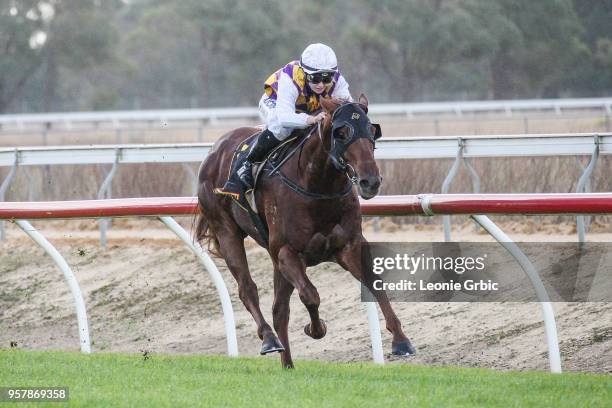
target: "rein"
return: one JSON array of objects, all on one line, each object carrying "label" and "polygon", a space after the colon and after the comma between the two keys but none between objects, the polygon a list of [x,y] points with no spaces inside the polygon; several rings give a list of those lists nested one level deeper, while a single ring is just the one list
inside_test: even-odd
[{"label": "rein", "polygon": [[324,194],[311,192],[304,189],[291,180],[280,171],[278,173],[282,182],[288,187],[295,192],[306,197],[314,199],[336,199],[344,197],[348,195],[352,192],[353,183],[349,183],[344,191],[338,193],[330,194]]},{"label": "rein", "polygon": [[[313,126],[306,135],[294,149],[279,163],[272,168],[269,172],[269,176],[273,176],[274,174],[278,173],[280,179],[285,185],[298,194],[313,199],[321,200],[324,199],[335,199],[342,198],[348,195],[352,192],[353,185],[357,184],[358,179],[357,174],[353,167],[348,162],[342,162],[345,167],[344,175],[345,174],[349,182],[346,188],[338,193],[326,194],[311,192],[301,187],[285,175],[280,169],[299,149],[301,149],[314,133],[315,129],[317,130],[322,147],[327,154],[331,157],[331,152],[326,148],[322,138],[322,131],[321,122],[317,122],[317,126]],[[336,112],[332,116],[332,122],[334,117]]]},{"label": "rein", "polygon": [[269,176],[273,176],[276,172],[280,172],[280,168],[295,154],[298,149],[301,149],[306,142],[312,135],[314,133],[315,127],[312,127],[305,137],[303,137],[299,144],[290,152],[285,156],[282,161],[273,168],[271,170],[269,173]]}]

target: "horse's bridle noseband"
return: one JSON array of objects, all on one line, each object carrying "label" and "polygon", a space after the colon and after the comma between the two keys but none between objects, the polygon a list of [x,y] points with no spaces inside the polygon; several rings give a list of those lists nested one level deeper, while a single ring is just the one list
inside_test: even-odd
[{"label": "horse's bridle noseband", "polygon": [[[345,172],[350,181],[355,185],[357,181],[357,175],[355,170],[346,160],[343,156],[350,145],[362,137],[369,140],[374,147],[377,139],[381,137],[380,125],[371,123],[368,118],[367,115],[359,103],[350,102],[342,105],[335,110],[332,115],[331,144],[328,154],[334,166],[338,171]],[[336,135],[336,130],[347,126],[349,134],[348,137],[340,138]],[[355,124],[367,130],[365,132],[355,133]],[[322,142],[322,130],[319,121],[319,135]],[[353,111],[348,111],[346,107],[354,107]],[[375,129],[374,135],[371,130],[372,125]]]}]

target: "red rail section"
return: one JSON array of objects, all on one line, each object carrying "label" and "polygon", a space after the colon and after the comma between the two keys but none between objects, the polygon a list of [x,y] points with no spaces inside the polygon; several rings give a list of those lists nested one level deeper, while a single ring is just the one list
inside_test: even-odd
[{"label": "red rail section", "polygon": [[[389,196],[379,196],[367,201],[361,201],[362,214],[372,216],[452,214],[520,214],[524,215],[547,214],[599,214],[612,213],[612,193],[588,193],[586,194],[436,194]],[[143,216],[170,216],[193,215],[197,209],[197,199],[193,197],[154,197],[144,198],[72,201],[36,202],[0,202],[0,219],[53,219]],[[423,207],[429,209],[427,214]]]},{"label": "red rail section", "polygon": [[196,210],[197,199],[193,197],[152,197],[150,198],[139,198],[73,201],[29,202],[0,202],[0,219],[50,219],[120,217],[125,216],[192,215]]},{"label": "red rail section", "polygon": [[549,214],[603,214],[612,212],[612,193],[591,193],[587,194],[465,194],[431,195],[429,200],[430,208],[434,214],[520,214],[524,215]]}]

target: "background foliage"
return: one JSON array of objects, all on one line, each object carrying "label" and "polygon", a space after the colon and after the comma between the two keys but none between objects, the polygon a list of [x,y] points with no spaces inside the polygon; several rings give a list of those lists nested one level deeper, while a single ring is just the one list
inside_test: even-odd
[{"label": "background foliage", "polygon": [[0,0],[0,112],[174,108],[255,105],[262,91],[262,81],[277,68],[298,56],[303,48],[311,42],[326,42],[337,51],[341,67],[355,93],[366,91],[372,102],[409,102],[447,100],[607,96],[612,92],[612,0],[341,0],[251,1],[225,0]]}]

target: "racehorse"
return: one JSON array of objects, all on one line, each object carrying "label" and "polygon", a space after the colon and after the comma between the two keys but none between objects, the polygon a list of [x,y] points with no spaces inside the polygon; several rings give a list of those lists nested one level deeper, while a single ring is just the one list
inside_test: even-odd
[{"label": "racehorse", "polygon": [[[367,116],[368,99],[362,93],[358,103],[322,98],[320,104],[327,113],[326,119],[309,133],[291,142],[299,152],[288,158],[277,171],[256,179],[255,203],[259,214],[269,231],[269,240],[257,229],[246,211],[229,196],[216,194],[215,189],[226,181],[235,151],[246,138],[256,132],[257,128],[238,128],[226,134],[216,142],[200,169],[198,191],[199,212],[195,237],[200,242],[208,241],[210,252],[223,258],[239,286],[239,297],[256,322],[258,335],[262,342],[261,354],[280,352],[282,367],[293,368],[288,335],[289,301],[295,288],[310,317],[310,321],[304,328],[304,333],[316,340],[326,336],[327,326],[319,315],[320,298],[317,290],[306,274],[306,268],[326,261],[335,262],[347,270],[374,294],[386,321],[386,327],[392,334],[392,353],[399,355],[411,355],[415,352],[384,292],[371,290],[375,274],[368,268],[362,268],[362,244],[367,243],[362,235],[360,205],[356,190],[362,198],[369,199],[377,195],[382,181],[374,156],[375,141],[381,135],[379,126],[371,124]],[[267,249],[273,264],[274,297],[272,314],[274,330],[267,323],[260,309],[257,287],[250,274],[245,253],[244,238],[250,235],[258,244]]]}]

